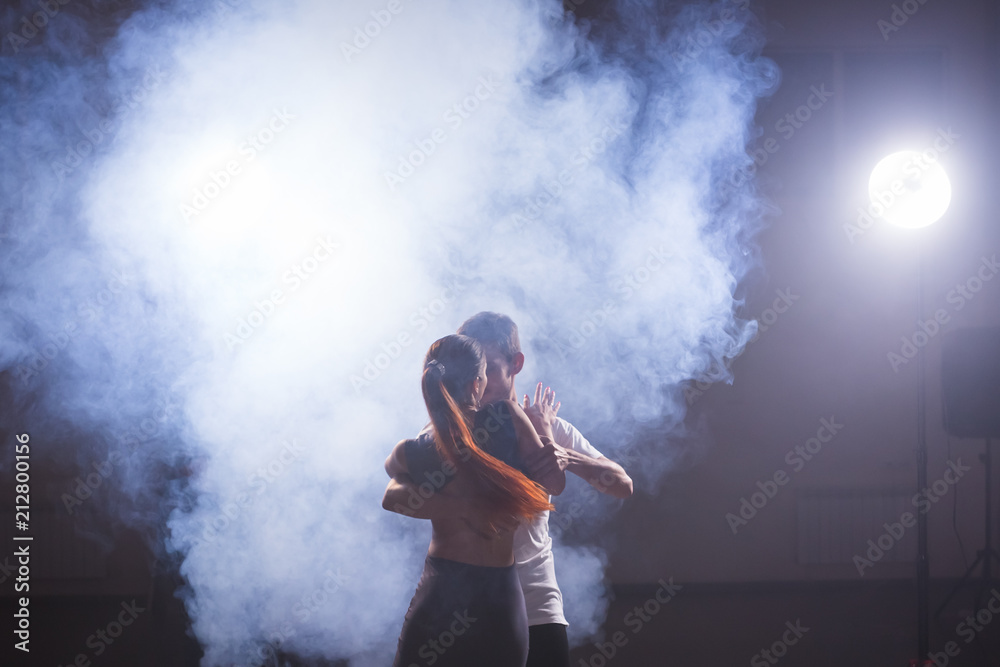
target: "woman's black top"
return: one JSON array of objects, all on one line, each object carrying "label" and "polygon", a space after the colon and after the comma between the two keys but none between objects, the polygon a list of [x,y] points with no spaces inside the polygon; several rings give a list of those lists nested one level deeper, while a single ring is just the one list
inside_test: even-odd
[{"label": "woman's black top", "polygon": [[[516,432],[508,403],[501,401],[484,406],[476,413],[472,430],[473,438],[479,448],[503,462],[527,474],[518,451]],[[454,477],[456,470],[440,456],[431,432],[425,431],[417,439],[406,441],[404,451],[410,476],[425,494],[443,489]]]}]

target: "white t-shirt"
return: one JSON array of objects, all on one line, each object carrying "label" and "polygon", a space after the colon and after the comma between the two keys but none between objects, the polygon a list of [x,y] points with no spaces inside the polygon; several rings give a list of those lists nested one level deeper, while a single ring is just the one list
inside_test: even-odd
[{"label": "white t-shirt", "polygon": [[[515,564],[524,595],[529,626],[553,623],[568,625],[564,615],[562,595],[556,580],[551,539],[548,526],[549,512],[544,512],[529,524],[522,524],[515,532],[513,541]],[[582,434],[568,422],[557,417],[553,430],[554,442],[564,448],[573,450],[593,458],[599,458],[603,455],[592,446]]]}]

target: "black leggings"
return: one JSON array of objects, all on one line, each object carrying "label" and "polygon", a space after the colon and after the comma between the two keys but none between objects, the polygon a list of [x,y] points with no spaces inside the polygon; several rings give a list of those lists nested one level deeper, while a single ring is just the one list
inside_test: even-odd
[{"label": "black leggings", "polygon": [[525,667],[528,649],[528,627],[522,591],[514,566],[504,567],[479,566],[428,556],[420,581],[405,618],[393,667],[423,667],[428,664],[437,667]]},{"label": "black leggings", "polygon": [[570,667],[569,649],[567,635],[567,626],[557,623],[529,626],[529,653],[526,667]]}]

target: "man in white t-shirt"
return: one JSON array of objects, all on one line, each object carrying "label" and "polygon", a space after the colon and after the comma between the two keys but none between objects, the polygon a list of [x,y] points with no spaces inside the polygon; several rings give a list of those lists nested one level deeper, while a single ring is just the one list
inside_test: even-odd
[{"label": "man in white t-shirt", "polygon": [[[529,524],[519,526],[514,536],[514,557],[525,600],[529,629],[529,653],[527,667],[569,667],[569,652],[562,596],[555,577],[554,560],[548,526],[548,511]],[[622,467],[602,455],[566,420],[558,418],[553,426],[554,444],[547,444],[538,456],[525,463],[536,480],[551,466],[578,475],[599,491],[617,498],[628,498],[632,493],[632,481]],[[507,315],[481,311],[462,324],[457,333],[475,338],[483,347],[487,362],[487,384],[482,400],[484,404],[504,399],[519,400],[513,382],[525,363],[520,347],[517,326]],[[409,498],[418,497],[411,488],[398,487],[399,499],[386,498],[385,507],[418,518],[431,519],[435,503],[424,503],[416,508],[407,504]],[[522,406],[533,423],[539,417],[537,404],[542,397],[540,384],[532,404],[524,395]]]}]

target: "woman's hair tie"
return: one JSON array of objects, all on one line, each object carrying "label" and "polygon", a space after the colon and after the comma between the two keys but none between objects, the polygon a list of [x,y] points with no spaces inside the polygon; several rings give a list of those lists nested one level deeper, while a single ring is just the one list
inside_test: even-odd
[{"label": "woman's hair tie", "polygon": [[439,377],[443,377],[445,373],[445,368],[444,364],[440,362],[435,359],[431,359],[426,362],[425,368],[432,369]]}]

